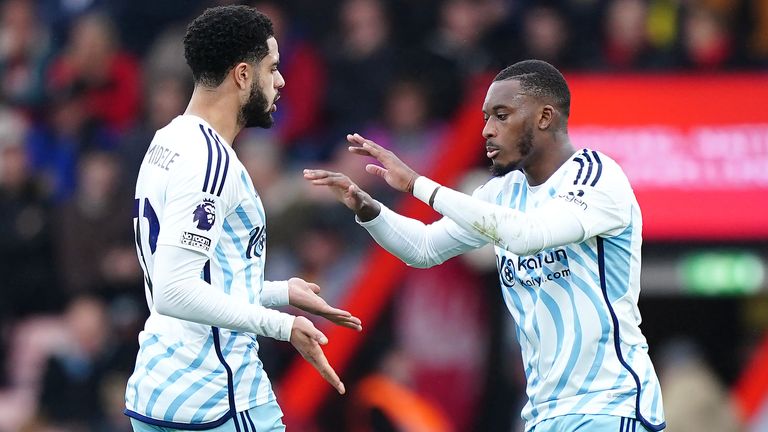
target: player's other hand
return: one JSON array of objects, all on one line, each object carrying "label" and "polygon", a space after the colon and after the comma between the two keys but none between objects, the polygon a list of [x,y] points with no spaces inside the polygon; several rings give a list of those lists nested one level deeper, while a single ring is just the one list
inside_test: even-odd
[{"label": "player's other hand", "polygon": [[361,221],[367,221],[376,217],[380,212],[380,204],[373,199],[370,195],[361,189],[345,175],[341,173],[318,169],[304,169],[303,174],[304,178],[310,181],[313,185],[324,186],[328,186],[332,191],[338,200],[345,205],[356,214]]},{"label": "player's other hand", "polygon": [[341,394],[345,394],[345,387],[336,373],[329,363],[322,350],[321,346],[328,343],[327,337],[321,332],[305,317],[298,316],[294,320],[293,326],[291,331],[290,342],[301,355],[307,361],[318,371],[323,378],[327,381]]},{"label": "player's other hand", "polygon": [[349,151],[359,155],[375,157],[383,166],[371,164],[366,165],[366,171],[381,177],[393,188],[399,191],[412,193],[415,180],[420,176],[407,165],[398,158],[394,153],[367,139],[356,133],[354,134],[348,134],[346,138],[351,145]]},{"label": "player's other hand", "polygon": [[347,311],[332,307],[321,297],[319,296],[320,288],[317,284],[307,282],[300,278],[295,277],[288,280],[289,298],[289,303],[293,306],[315,315],[321,316],[337,325],[350,328],[358,331],[362,330],[361,320]]}]

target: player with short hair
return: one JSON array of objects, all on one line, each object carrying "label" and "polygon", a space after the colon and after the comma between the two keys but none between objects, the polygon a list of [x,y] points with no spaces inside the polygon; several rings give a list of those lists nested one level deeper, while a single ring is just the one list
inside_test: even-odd
[{"label": "player with short hair", "polygon": [[269,17],[247,6],[227,6],[208,9],[188,26],[184,41],[185,56],[194,76],[195,88],[186,111],[157,132],[148,149],[138,175],[134,206],[134,222],[137,251],[145,276],[145,289],[150,315],[139,337],[140,347],[135,368],[126,389],[126,410],[135,431],[183,430],[248,431],[283,431],[282,413],[258,355],[257,335],[288,341],[343,395],[346,389],[326,359],[320,346],[328,340],[310,321],[268,308],[289,304],[324,317],[337,324],[360,330],[360,320],[343,310],[333,308],[317,295],[320,287],[297,278],[279,282],[264,282],[266,220],[263,206],[248,174],[230,145],[243,127],[271,127],[280,89],[285,83],[278,69],[279,53]]},{"label": "player with short hair", "polygon": [[490,85],[483,105],[485,150],[492,163],[493,178],[469,196],[440,185],[410,169],[391,152],[356,134],[347,136],[353,153],[374,157],[384,166],[368,165],[366,171],[383,177],[392,188],[413,194],[446,217],[430,225],[401,216],[371,198],[344,175],[322,170],[305,170],[304,177],[317,185],[328,185],[380,245],[413,267],[426,268],[488,243],[494,243],[503,298],[516,323],[527,380],[528,401],[522,412],[527,431],[659,431],[665,427],[659,382],[648,354],[647,343],[639,328],[640,320],[638,306],[642,217],[629,182],[618,164],[603,153],[587,149],[573,150],[566,128],[570,109],[570,94],[566,81],[557,69],[545,62],[532,60],[517,63],[501,71]]}]

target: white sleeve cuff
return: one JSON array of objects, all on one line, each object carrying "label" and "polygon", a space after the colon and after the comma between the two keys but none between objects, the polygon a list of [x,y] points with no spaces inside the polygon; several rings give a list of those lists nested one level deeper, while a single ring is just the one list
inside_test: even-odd
[{"label": "white sleeve cuff", "polygon": [[414,183],[413,194],[416,198],[429,205],[429,200],[436,188],[440,187],[440,184],[424,176],[419,176]]},{"label": "white sleeve cuff", "polygon": [[289,305],[289,290],[287,281],[265,281],[264,284],[261,296],[261,305],[267,307],[279,307]]}]

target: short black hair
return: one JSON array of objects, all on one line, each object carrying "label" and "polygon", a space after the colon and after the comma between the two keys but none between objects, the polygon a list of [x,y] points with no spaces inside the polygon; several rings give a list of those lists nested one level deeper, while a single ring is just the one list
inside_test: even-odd
[{"label": "short black hair", "polygon": [[562,74],[553,66],[545,61],[537,60],[524,60],[507,67],[496,75],[494,81],[510,80],[514,79],[519,81],[523,91],[527,94],[551,100],[556,107],[568,118],[570,110],[570,92],[566,81]]},{"label": "short black hair", "polygon": [[231,5],[209,8],[189,24],[183,41],[185,58],[192,71],[195,83],[211,87],[219,86],[229,71],[240,62],[257,62],[264,58],[268,52],[267,40],[274,35],[272,23],[268,17],[254,8],[240,5]]}]

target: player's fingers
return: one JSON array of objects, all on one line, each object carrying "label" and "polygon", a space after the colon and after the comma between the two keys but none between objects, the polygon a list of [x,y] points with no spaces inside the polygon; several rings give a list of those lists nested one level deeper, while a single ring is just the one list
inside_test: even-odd
[{"label": "player's fingers", "polygon": [[303,174],[306,179],[319,179],[328,177],[333,173],[325,170],[317,169],[304,169]]},{"label": "player's fingers", "polygon": [[368,173],[380,176],[380,177],[384,178],[388,172],[388,170],[380,166],[372,164],[367,164],[369,165],[366,165],[365,169]]},{"label": "player's fingers", "polygon": [[329,306],[322,312],[328,315],[339,317],[352,317],[352,314],[350,312]]},{"label": "player's fingers", "polygon": [[307,283],[307,284],[312,291],[316,294],[319,294],[321,290],[319,286],[317,284],[313,283]]},{"label": "player's fingers", "polygon": [[355,133],[356,134],[348,134],[346,138],[351,144],[355,144],[357,146],[361,146],[365,141],[365,139],[361,136],[359,134]]},{"label": "player's fingers", "polygon": [[349,146],[348,149],[351,153],[354,153],[358,155],[367,156],[372,156],[370,152],[367,149],[360,146]]},{"label": "player's fingers", "polygon": [[328,382],[341,394],[345,394],[345,387],[336,373],[330,365],[320,347],[318,345],[317,350],[312,357],[310,361],[323,378]]}]

